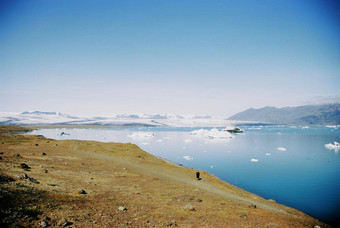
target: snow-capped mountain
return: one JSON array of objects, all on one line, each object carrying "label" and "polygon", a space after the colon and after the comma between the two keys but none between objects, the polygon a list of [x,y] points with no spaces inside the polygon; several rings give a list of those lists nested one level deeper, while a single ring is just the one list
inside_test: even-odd
[{"label": "snow-capped mountain", "polygon": [[184,127],[223,127],[232,125],[236,122],[212,116],[190,115],[160,114],[124,114],[114,115],[110,117],[95,117],[73,116],[57,112],[47,112],[35,111],[27,112],[28,111],[20,113],[12,113],[0,112],[0,124],[5,125],[58,125],[92,125],[115,126],[161,126]]}]

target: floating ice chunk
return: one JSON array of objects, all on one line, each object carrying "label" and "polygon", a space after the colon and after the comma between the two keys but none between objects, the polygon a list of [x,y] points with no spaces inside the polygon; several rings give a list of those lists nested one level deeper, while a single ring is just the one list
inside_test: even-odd
[{"label": "floating ice chunk", "polygon": [[155,136],[155,134],[151,132],[134,132],[130,135],[127,136],[134,139],[147,138],[151,138]]},{"label": "floating ice chunk", "polygon": [[185,141],[184,139],[185,143],[189,143],[194,142],[190,139],[185,139]]},{"label": "floating ice chunk", "polygon": [[278,147],[277,150],[282,151],[286,151],[286,148],[280,147]]},{"label": "floating ice chunk", "polygon": [[219,131],[219,130],[215,128],[211,130],[206,134],[206,137],[211,138],[231,138],[233,137],[229,132],[225,131]]},{"label": "floating ice chunk", "polygon": [[330,143],[329,144],[325,144],[325,148],[332,150],[334,150],[336,151],[340,150],[340,144],[338,142],[334,142],[334,144]]},{"label": "floating ice chunk", "polygon": [[220,131],[216,128],[209,130],[203,129],[195,130],[191,132],[192,135],[203,136],[201,137],[210,138],[232,138],[235,136],[232,136],[229,132],[225,131]]},{"label": "floating ice chunk", "polygon": [[193,157],[186,155],[188,156],[183,156],[184,159],[189,160],[193,160]]},{"label": "floating ice chunk", "polygon": [[215,167],[212,165],[209,167],[212,169]]},{"label": "floating ice chunk", "polygon": [[271,156],[273,154],[269,153],[264,154],[267,156]]},{"label": "floating ice chunk", "polygon": [[339,127],[340,127],[340,125],[328,125],[324,127],[329,128],[335,128],[335,129]]},{"label": "floating ice chunk", "polygon": [[303,126],[302,129],[309,129],[311,127],[305,126]]},{"label": "floating ice chunk", "polygon": [[258,162],[260,160],[253,158],[249,161],[254,162]]},{"label": "floating ice chunk", "polygon": [[157,142],[162,142],[162,139],[158,139]]},{"label": "floating ice chunk", "polygon": [[151,143],[145,142],[141,143],[141,144],[145,145],[149,145]]}]

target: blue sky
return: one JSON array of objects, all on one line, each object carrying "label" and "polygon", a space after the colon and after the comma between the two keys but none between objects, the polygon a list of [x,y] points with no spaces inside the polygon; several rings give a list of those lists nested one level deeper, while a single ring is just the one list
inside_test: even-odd
[{"label": "blue sky", "polygon": [[326,99],[340,99],[340,2],[328,0],[272,0],[188,1],[184,0],[160,1],[127,1],[21,0],[9,0],[0,2],[0,111],[24,111],[29,110],[58,111],[71,114],[104,115],[119,113],[168,113],[187,114],[192,113],[228,116],[251,107],[256,108],[267,106],[295,106]]}]

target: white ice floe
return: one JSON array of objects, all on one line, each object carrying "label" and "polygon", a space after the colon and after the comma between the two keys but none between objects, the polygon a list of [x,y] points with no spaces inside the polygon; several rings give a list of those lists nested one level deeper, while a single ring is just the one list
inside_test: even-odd
[{"label": "white ice floe", "polygon": [[150,138],[154,137],[155,135],[154,133],[150,132],[134,132],[130,135],[127,136],[134,139]]},{"label": "white ice floe", "polygon": [[286,148],[282,147],[278,147],[277,150],[282,151],[286,151]]},{"label": "white ice floe", "polygon": [[185,143],[189,143],[194,142],[190,139],[185,139],[185,141],[184,139]]},{"label": "white ice floe", "polygon": [[335,128],[335,129],[339,127],[340,127],[340,125],[328,125],[324,127],[329,128]]},{"label": "white ice floe", "polygon": [[183,156],[184,159],[189,160],[193,160],[193,157],[186,155],[188,156]]},{"label": "white ice floe", "polygon": [[340,144],[338,142],[334,142],[334,144],[330,143],[329,144],[325,144],[325,148],[332,150],[334,150],[336,151],[340,150]]},{"label": "white ice floe", "polygon": [[162,142],[163,140],[162,139],[158,139],[157,142]]},{"label": "white ice floe", "polygon": [[145,142],[141,143],[141,144],[145,145],[149,145],[151,143]]},{"label": "white ice floe", "polygon": [[264,154],[267,156],[271,156],[273,154],[269,153]]},{"label": "white ice floe", "polygon": [[195,135],[207,138],[231,138],[235,137],[228,132],[226,131],[220,131],[216,128],[214,128],[210,130],[203,129],[195,130],[190,133],[193,135]]},{"label": "white ice floe", "polygon": [[260,160],[253,158],[249,161],[254,162],[258,162]]}]

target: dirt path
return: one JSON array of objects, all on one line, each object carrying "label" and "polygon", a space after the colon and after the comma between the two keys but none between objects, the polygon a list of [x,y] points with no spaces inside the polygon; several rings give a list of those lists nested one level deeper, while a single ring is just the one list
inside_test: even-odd
[{"label": "dirt path", "polygon": [[[128,160],[117,157],[100,154],[95,153],[87,152],[87,156],[95,158],[103,159],[107,161],[112,161],[126,166],[129,170],[133,169],[140,173],[148,174],[155,177],[160,178],[166,181],[171,181],[179,185],[189,185],[193,187],[198,188],[207,192],[213,195],[218,196],[227,200],[248,205],[254,204],[258,207],[263,209],[281,213],[287,213],[286,211],[276,207],[263,203],[264,202],[254,200],[233,194],[233,193],[226,191],[209,182],[208,182],[203,179],[199,181],[195,179],[194,173],[193,171],[191,176],[183,175],[183,171],[173,170],[170,172],[166,169],[161,168],[161,169],[152,166],[128,161]],[[77,146],[72,147],[77,150]],[[178,169],[182,169],[179,166]]]}]

